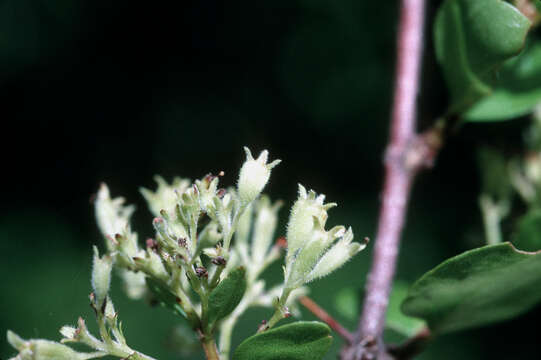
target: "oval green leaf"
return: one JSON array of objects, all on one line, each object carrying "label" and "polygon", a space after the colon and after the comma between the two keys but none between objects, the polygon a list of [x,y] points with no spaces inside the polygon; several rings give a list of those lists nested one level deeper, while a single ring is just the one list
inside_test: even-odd
[{"label": "oval green leaf", "polygon": [[246,282],[245,267],[238,267],[231,272],[225,279],[221,281],[215,289],[211,293],[209,299],[209,321],[212,323],[223,318],[232,312],[240,302],[246,290]]},{"label": "oval green leaf", "polygon": [[445,79],[451,94],[452,101],[451,112],[462,112],[481,98],[490,94],[492,90],[491,82],[496,68],[505,61],[518,54],[524,45],[525,38],[531,24],[529,20],[510,4],[501,0],[446,0],[438,11],[434,25],[434,39],[437,58],[443,69]]},{"label": "oval green leaf", "polygon": [[402,305],[402,310],[405,314],[425,319],[433,332],[444,333],[483,325],[511,318],[528,310],[541,300],[541,253],[530,253],[517,250],[509,242],[474,249],[447,260],[425,274],[414,283]]},{"label": "oval green leaf", "polygon": [[515,58],[509,60],[503,65],[495,83],[493,93],[472,106],[464,115],[466,120],[472,122],[504,121],[524,115],[532,111],[535,106],[541,102],[541,44],[537,43],[531,45],[521,54]]},{"label": "oval green leaf", "polygon": [[251,360],[255,359],[262,360],[315,360],[322,359],[329,349],[332,343],[332,338],[330,335],[330,329],[327,325],[320,322],[296,322],[291,324],[281,326],[250,337],[243,341],[237,348],[233,356],[233,360]]}]

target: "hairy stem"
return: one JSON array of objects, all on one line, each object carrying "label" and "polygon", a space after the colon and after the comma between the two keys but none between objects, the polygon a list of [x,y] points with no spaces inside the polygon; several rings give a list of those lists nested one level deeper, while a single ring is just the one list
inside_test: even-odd
[{"label": "hairy stem", "polygon": [[290,316],[285,305],[289,296],[293,290],[293,289],[285,287],[283,290],[278,302],[275,306],[275,311],[271,318],[266,322],[265,322],[258,328],[257,334],[267,330],[271,328],[275,325],[282,319],[286,317]]},{"label": "hairy stem", "polygon": [[385,178],[372,266],[368,278],[365,301],[354,343],[343,355],[344,359],[384,358],[381,337],[384,327],[386,311],[398,256],[400,239],[406,213],[411,186],[418,169],[426,165],[427,146],[422,145],[426,137],[419,137],[416,133],[416,98],[418,93],[424,22],[425,0],[402,0],[397,43],[397,52],[396,75],[389,144],[386,151],[385,162]]}]

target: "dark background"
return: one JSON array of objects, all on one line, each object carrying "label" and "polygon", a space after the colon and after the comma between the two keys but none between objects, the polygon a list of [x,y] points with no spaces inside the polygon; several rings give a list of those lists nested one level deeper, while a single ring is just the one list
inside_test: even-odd
[{"label": "dark background", "polygon": [[[151,234],[151,218],[138,191],[139,186],[153,187],[153,174],[194,178],[224,170],[223,185],[233,185],[244,156],[241,146],[248,145],[255,153],[268,148],[272,158],[284,159],[274,172],[266,192],[290,205],[294,199],[298,182],[326,194],[329,201],[340,203],[332,212],[329,223],[352,225],[358,238],[374,235],[382,177],[382,156],[387,137],[393,78],[397,1],[317,0],[143,2],[92,0],[0,0],[0,105],[3,194],[0,203],[0,272],[2,276],[0,302],[0,333],[10,328],[26,338],[41,337],[59,340],[58,329],[84,315],[89,325],[95,322],[87,300],[92,244],[103,245],[89,200],[101,181],[106,181],[115,197],[121,195],[138,207],[133,224],[142,239]],[[528,119],[511,122],[489,125],[469,125],[451,133],[434,169],[421,176],[413,191],[397,278],[410,282],[446,258],[484,243],[477,201],[479,186],[474,153],[479,144],[491,143],[514,152]],[[537,348],[538,336],[528,328],[539,327],[540,307],[512,321],[443,337],[432,344],[421,359],[531,359]],[[164,310],[126,299],[117,282],[112,294],[130,345],[159,359],[185,359],[171,347],[170,330],[179,321]],[[313,298],[352,329],[356,324],[337,307],[332,295],[342,288],[362,289],[372,246],[339,272],[311,285]],[[445,111],[447,94],[435,60],[429,30],[427,34],[419,115],[421,129],[429,125]],[[269,316],[270,309],[258,309],[246,313],[233,344],[252,333],[261,319]],[[0,342],[0,359],[6,359],[15,353],[4,340]],[[268,271],[269,284],[279,281],[280,272],[278,265]],[[429,23],[440,1],[430,2]],[[283,209],[281,218],[285,223],[288,209]]]}]

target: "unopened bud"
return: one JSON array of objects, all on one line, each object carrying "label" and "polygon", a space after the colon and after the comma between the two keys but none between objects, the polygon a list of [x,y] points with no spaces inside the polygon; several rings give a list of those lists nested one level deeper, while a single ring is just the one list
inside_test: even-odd
[{"label": "unopened bud", "polygon": [[105,255],[100,259],[99,254],[97,247],[94,247],[94,254],[92,276],[91,280],[92,286],[94,290],[96,303],[97,306],[100,307],[107,295],[109,290],[113,260],[111,256]]},{"label": "unopened bud", "polygon": [[324,254],[307,277],[306,278],[307,282],[326,276],[343,265],[355,255],[366,247],[366,242],[360,243],[352,243],[353,235],[351,228],[349,228],[345,235],[330,249]]},{"label": "unopened bud", "polygon": [[322,231],[328,217],[327,210],[335,206],[335,203],[324,204],[325,195],[321,194],[318,197],[314,191],[307,192],[303,186],[299,183],[299,196],[292,208],[287,229],[287,235],[288,251],[287,258],[288,260],[297,253],[297,251],[312,239],[314,231],[318,230]]},{"label": "unopened bud", "polygon": [[282,160],[276,160],[269,164],[267,164],[268,155],[268,151],[264,150],[257,159],[254,159],[249,149],[245,146],[245,150],[247,158],[240,171],[238,182],[238,191],[241,202],[247,204],[255,200],[262,191],[269,179],[271,173],[271,169],[280,163]]},{"label": "unopened bud", "polygon": [[77,330],[78,329],[71,326],[63,326],[60,330],[60,332],[65,339],[69,339],[70,340],[75,338],[78,332]]},{"label": "unopened bud", "polygon": [[97,353],[80,353],[67,346],[57,342],[39,339],[24,340],[11,331],[8,331],[7,336],[8,342],[20,352],[18,357],[14,359],[33,360],[81,360],[93,358],[97,356]]}]

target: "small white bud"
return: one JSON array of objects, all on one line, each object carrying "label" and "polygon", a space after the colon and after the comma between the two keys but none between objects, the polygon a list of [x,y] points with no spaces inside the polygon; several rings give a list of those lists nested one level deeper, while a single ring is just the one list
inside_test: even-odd
[{"label": "small white bud", "polygon": [[[328,217],[327,210],[337,205],[333,203],[324,204],[325,195],[318,195],[313,191],[307,192],[303,186],[299,184],[299,196],[292,208],[287,231],[288,252],[285,263],[284,278],[284,291],[281,300],[282,304],[292,290],[310,281],[328,274],[341,266],[364,247],[359,244],[352,244],[353,236],[351,228],[346,232],[344,226],[336,226],[328,231],[324,228]],[[334,245],[336,239],[341,239]]]},{"label": "small white bud", "polygon": [[30,349],[32,350],[33,354],[32,360],[80,360],[89,359],[95,357],[93,354],[80,353],[65,345],[56,342],[45,340],[31,340]]},{"label": "small white bud", "polygon": [[106,301],[105,306],[104,313],[105,317],[111,320],[113,320],[116,318],[117,314],[115,310],[114,305],[112,301],[108,296],[105,300]]},{"label": "small white bud", "polygon": [[26,346],[26,341],[19,336],[17,334],[10,330],[8,330],[7,333],[7,341],[16,349],[20,351],[21,350]]},{"label": "small white bud", "polygon": [[249,149],[246,147],[244,148],[247,158],[240,171],[238,182],[238,191],[239,197],[242,203],[247,204],[255,200],[262,191],[269,179],[271,173],[271,169],[273,168],[281,162],[281,160],[276,160],[269,164],[267,164],[268,154],[267,150],[262,151],[260,155],[257,159],[254,159]]},{"label": "small white bud", "polygon": [[14,359],[31,360],[84,360],[103,356],[103,353],[80,353],[67,346],[57,342],[39,339],[24,340],[11,331],[8,331],[7,336],[8,342],[19,351],[19,356]]},{"label": "small white bud", "polygon": [[352,243],[353,235],[351,228],[349,228],[345,235],[331,248],[324,254],[306,278],[307,282],[323,277],[329,274],[340,267],[348,261],[355,255],[362,250],[363,250],[366,244]]},{"label": "small white bud", "polygon": [[293,257],[302,246],[311,240],[316,229],[322,230],[328,217],[327,210],[335,206],[335,203],[324,204],[325,195],[316,196],[314,191],[307,192],[303,186],[299,183],[299,196],[292,208],[287,228],[287,234],[286,236],[288,244],[287,262]]},{"label": "small white bud", "polygon": [[75,338],[77,333],[77,329],[71,326],[64,326],[59,330],[62,336],[66,339],[71,340]]},{"label": "small white bud", "polygon": [[112,257],[108,255],[104,255],[101,259],[99,256],[98,248],[94,246],[94,250],[93,267],[91,281],[95,296],[97,307],[101,306],[108,293],[110,285],[111,273],[113,262]]},{"label": "small white bud", "polygon": [[162,261],[161,257],[155,252],[151,250],[147,251],[148,256],[146,259],[150,272],[156,277],[164,279],[168,279],[169,275],[166,270]]},{"label": "small white bud", "polygon": [[[124,199],[119,197],[120,198],[111,199],[108,187],[103,183],[102,183],[96,197],[95,206],[95,214],[98,226],[104,237],[109,238],[113,238],[117,234],[129,233],[129,222],[132,214],[135,209],[133,206],[124,206]],[[110,252],[114,250],[110,240],[106,242],[106,244]]]},{"label": "small white bud", "polygon": [[214,209],[214,198],[217,197],[218,186],[219,180],[218,176],[213,176],[212,174],[208,174],[201,180],[196,180],[195,185],[197,188],[197,194],[199,201],[199,206],[202,211],[209,213],[213,213]]},{"label": "small white bud", "polygon": [[140,188],[141,193],[147,201],[151,213],[155,216],[160,216],[160,211],[164,210],[169,213],[173,213],[178,200],[178,194],[182,194],[191,185],[189,180],[176,177],[170,185],[160,176],[155,176],[155,180],[158,186],[155,192],[152,191],[145,188]]}]

